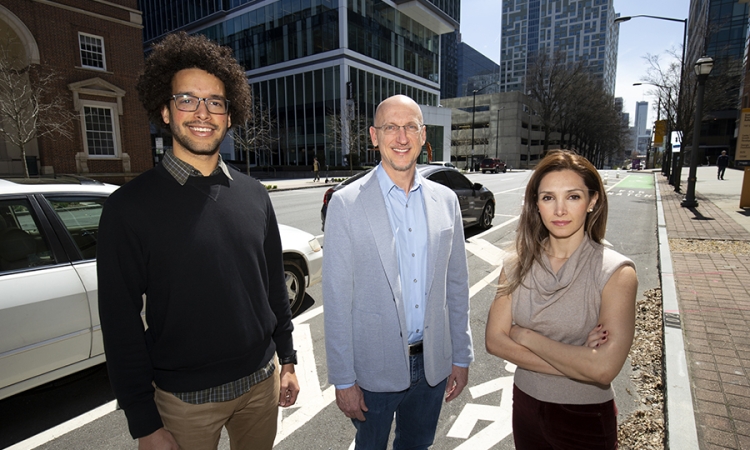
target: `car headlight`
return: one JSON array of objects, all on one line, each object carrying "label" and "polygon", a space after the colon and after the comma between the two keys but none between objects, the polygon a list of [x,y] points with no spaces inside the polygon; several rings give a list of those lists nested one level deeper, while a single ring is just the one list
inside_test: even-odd
[{"label": "car headlight", "polygon": [[318,252],[322,250],[322,248],[317,238],[314,238],[308,242],[309,245],[313,252]]}]

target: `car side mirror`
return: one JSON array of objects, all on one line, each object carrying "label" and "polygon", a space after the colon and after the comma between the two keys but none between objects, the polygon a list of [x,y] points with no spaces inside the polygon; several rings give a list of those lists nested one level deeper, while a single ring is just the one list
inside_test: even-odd
[{"label": "car side mirror", "polygon": [[472,185],[472,189],[476,191],[482,189],[483,185],[479,183],[475,183]]}]

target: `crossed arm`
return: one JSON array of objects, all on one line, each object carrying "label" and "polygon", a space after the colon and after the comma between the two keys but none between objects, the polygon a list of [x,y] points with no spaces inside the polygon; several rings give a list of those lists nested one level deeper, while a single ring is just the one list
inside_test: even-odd
[{"label": "crossed arm", "polygon": [[[487,351],[528,370],[543,373],[562,376],[581,381],[607,385],[617,376],[627,357],[633,340],[635,325],[635,300],[637,288],[637,277],[634,269],[629,266],[621,266],[609,279],[602,292],[602,300],[600,310],[599,325],[589,333],[586,345],[578,346],[561,343],[548,338],[537,332],[513,324],[510,295],[497,295],[490,309],[485,338]],[[501,273],[501,281],[505,280],[505,274]]]}]

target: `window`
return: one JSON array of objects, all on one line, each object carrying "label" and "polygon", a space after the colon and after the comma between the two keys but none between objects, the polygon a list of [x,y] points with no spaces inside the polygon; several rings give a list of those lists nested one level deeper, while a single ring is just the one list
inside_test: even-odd
[{"label": "window", "polygon": [[40,232],[38,223],[31,210],[30,204],[25,200],[9,200],[0,202],[0,272],[38,267],[55,263],[46,241]]},{"label": "window", "polygon": [[84,114],[85,138],[87,150],[89,156],[116,156],[116,140],[115,125],[111,108],[105,107],[84,106],[83,110]]},{"label": "window", "polygon": [[106,66],[103,37],[81,33],[79,33],[79,45],[81,57],[81,67],[90,68],[100,70],[106,70]]},{"label": "window", "polygon": [[92,197],[88,198],[59,196],[61,197],[47,197],[47,199],[67,229],[84,259],[94,259],[96,255],[99,219],[101,215],[103,206],[106,198],[102,197]]}]

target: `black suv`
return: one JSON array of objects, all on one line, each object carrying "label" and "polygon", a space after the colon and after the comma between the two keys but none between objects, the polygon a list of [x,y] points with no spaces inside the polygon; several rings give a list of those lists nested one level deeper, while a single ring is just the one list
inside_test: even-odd
[{"label": "black suv", "polygon": [[495,158],[484,158],[480,164],[480,168],[483,174],[489,171],[497,173],[501,172],[506,173],[506,166],[505,162],[499,159]]}]

